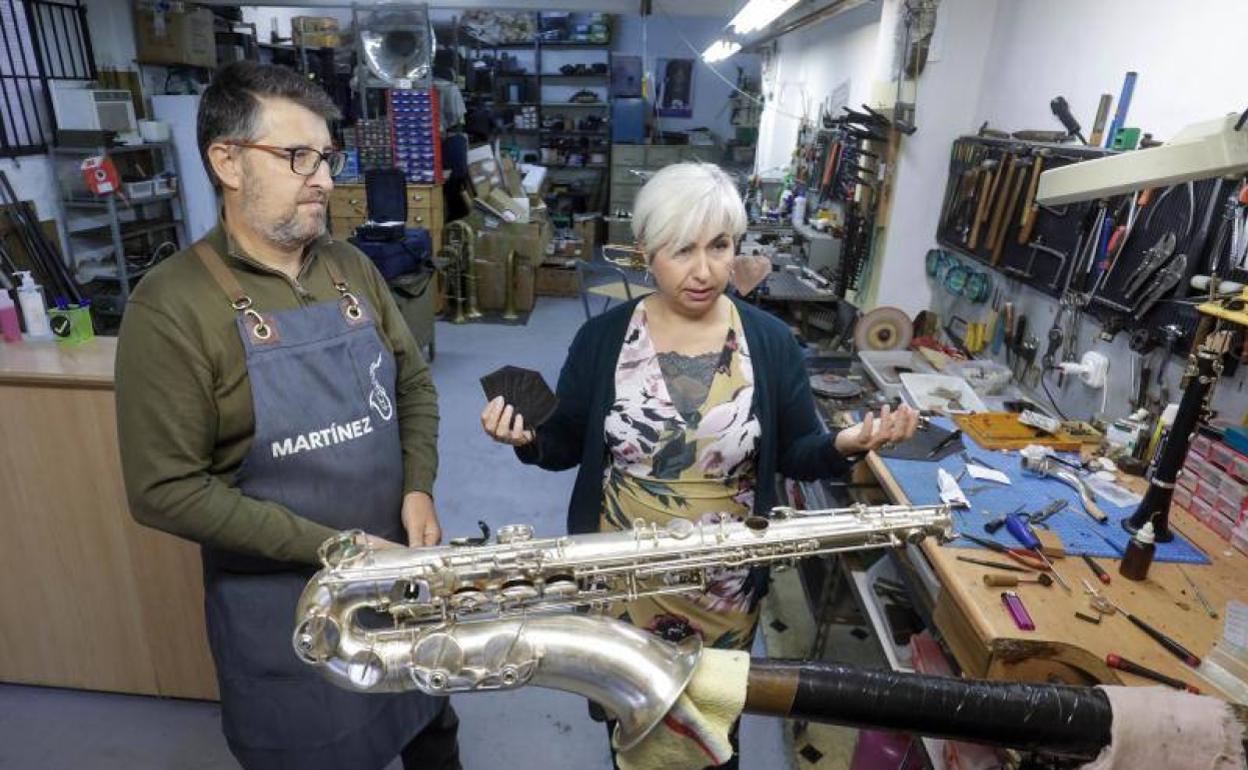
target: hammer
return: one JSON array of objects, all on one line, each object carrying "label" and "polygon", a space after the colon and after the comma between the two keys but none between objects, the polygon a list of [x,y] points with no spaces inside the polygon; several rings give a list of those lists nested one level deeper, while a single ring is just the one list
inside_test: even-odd
[{"label": "hammer", "polygon": [[1051,586],[1055,580],[1049,575],[1041,572],[1033,577],[990,573],[983,575],[983,581],[986,586],[993,587],[1012,587],[1026,583],[1038,584],[1047,587]]}]

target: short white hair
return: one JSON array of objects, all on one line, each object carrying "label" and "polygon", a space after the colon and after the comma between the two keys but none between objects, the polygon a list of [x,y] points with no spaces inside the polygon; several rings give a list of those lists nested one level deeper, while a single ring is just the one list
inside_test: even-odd
[{"label": "short white hair", "polygon": [[667,249],[678,250],[702,237],[728,233],[737,238],[745,233],[747,224],[745,209],[733,179],[718,166],[708,163],[687,162],[666,166],[656,173],[640,190],[634,204],[632,226],[635,237],[644,250],[648,261],[656,254]]}]

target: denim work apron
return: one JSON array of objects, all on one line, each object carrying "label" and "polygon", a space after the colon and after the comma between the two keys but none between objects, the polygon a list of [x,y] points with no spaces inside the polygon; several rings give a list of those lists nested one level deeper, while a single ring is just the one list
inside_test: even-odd
[{"label": "denim work apron", "polygon": [[[340,298],[298,309],[260,314],[215,250],[200,241],[194,250],[238,311],[237,326],[244,345],[255,414],[254,440],[235,481],[243,495],[283,505],[303,517],[338,530],[359,529],[394,542],[407,543],[401,520],[404,472],[395,400],[396,361],[381,339],[368,307],[354,296],[329,256],[322,256]],[[224,732],[232,752],[247,770],[381,769],[444,708],[446,700],[419,693],[361,694],[339,689],[294,655],[292,639],[296,603],[315,568],[205,547],[203,551],[207,628],[220,688]]]}]

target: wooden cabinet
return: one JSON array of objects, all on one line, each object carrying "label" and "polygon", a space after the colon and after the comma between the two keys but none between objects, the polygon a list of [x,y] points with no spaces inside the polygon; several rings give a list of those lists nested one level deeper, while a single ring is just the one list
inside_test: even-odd
[{"label": "wooden cabinet", "polygon": [[45,342],[0,345],[0,516],[6,536],[0,540],[0,681],[176,697],[216,699],[218,689],[205,631],[200,553],[196,545],[135,524],[129,513],[122,482],[114,410],[113,380],[114,338],[98,338],[73,349]]},{"label": "wooden cabinet", "polygon": [[[410,184],[406,186],[407,206],[407,226],[424,228],[430,231],[435,251],[440,248],[442,231],[444,226],[444,205],[441,185],[420,185]],[[364,184],[340,184],[330,194],[329,211],[331,235],[344,240],[367,219],[367,208]]]}]

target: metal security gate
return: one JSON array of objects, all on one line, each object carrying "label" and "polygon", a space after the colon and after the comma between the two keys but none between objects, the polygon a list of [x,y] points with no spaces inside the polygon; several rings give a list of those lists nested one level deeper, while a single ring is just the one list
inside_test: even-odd
[{"label": "metal security gate", "polygon": [[58,2],[53,0],[0,0],[0,158],[44,153],[55,136],[56,125],[50,99],[49,82],[55,80],[94,80],[97,76],[86,19],[86,6],[79,0]]}]

